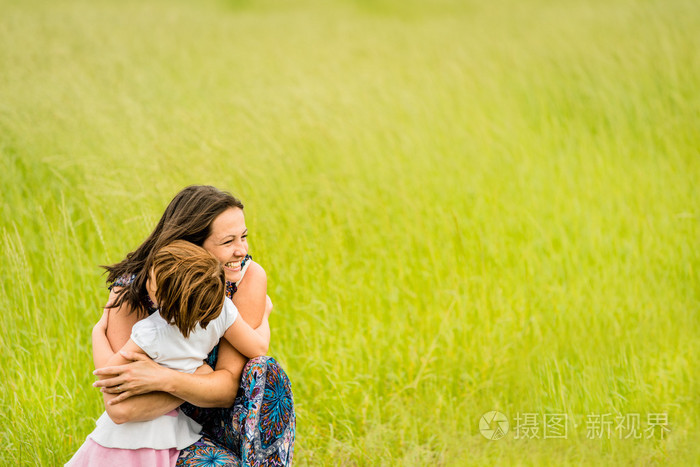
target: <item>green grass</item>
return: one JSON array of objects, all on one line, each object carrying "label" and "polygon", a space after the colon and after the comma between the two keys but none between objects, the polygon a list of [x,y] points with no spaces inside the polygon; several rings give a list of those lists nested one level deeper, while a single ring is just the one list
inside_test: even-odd
[{"label": "green grass", "polygon": [[[252,255],[267,269],[274,309],[272,354],[283,363],[293,383],[298,420],[295,459],[298,465],[481,465],[501,462],[525,464],[693,464],[700,458],[698,427],[700,216],[700,8],[693,0],[484,2],[354,1],[16,1],[0,0],[0,417],[0,464],[63,464],[85,439],[101,409],[99,394],[92,388],[90,334],[107,296],[99,265],[118,261],[148,235],[172,195],[190,183],[211,183],[245,200]],[[517,412],[566,413],[570,422],[568,439],[484,439],[477,428],[481,414],[498,409],[513,421]],[[587,439],[586,415],[605,413],[668,414],[670,431],[664,439]]]}]

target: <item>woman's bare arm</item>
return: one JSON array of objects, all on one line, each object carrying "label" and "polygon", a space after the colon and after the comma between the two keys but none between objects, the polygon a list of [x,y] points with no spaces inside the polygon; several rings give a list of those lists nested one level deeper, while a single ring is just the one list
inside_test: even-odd
[{"label": "woman's bare arm", "polygon": [[[133,421],[149,420],[153,418],[141,417],[141,413],[131,413],[128,408],[123,407],[111,403],[115,396],[109,393],[103,393],[103,398],[106,410],[111,419],[118,424]],[[120,352],[119,352],[112,355],[107,361],[107,365],[118,365],[127,363],[127,361]],[[135,343],[129,339],[127,343],[122,347],[121,351],[142,352]],[[169,411],[180,405],[178,403],[177,405],[171,406]]]},{"label": "woman's bare arm", "polygon": [[[238,376],[234,377],[230,371],[223,369],[214,372],[205,364],[193,375],[183,373],[160,366],[143,354],[126,353],[121,361],[122,365],[98,368],[93,374],[106,378],[95,383],[95,387],[103,387],[105,393],[112,395],[109,400],[112,406],[117,407],[113,418],[125,421],[150,420],[166,413],[177,407],[185,400],[201,407],[227,407],[233,404],[238,386]],[[109,309],[108,324],[105,339],[93,339],[93,352],[96,363],[104,362],[105,347],[119,349],[128,341],[133,324],[137,321],[134,313],[127,313],[128,304],[120,307]]]},{"label": "woman's bare arm", "polygon": [[267,277],[265,271],[258,263],[251,261],[245,274],[239,285],[237,292],[233,295],[232,300],[236,306],[240,315],[251,327],[256,328],[261,324],[267,307],[271,307],[271,301],[268,305],[267,288]]},{"label": "woman's bare arm", "polygon": [[[241,317],[252,327],[257,328],[262,324],[263,316],[271,311],[273,306],[267,294],[267,279],[265,271],[258,263],[252,261],[240,283],[237,291],[233,296],[232,300],[236,306]],[[225,369],[233,375],[237,392],[243,369],[248,359],[239,352],[226,340],[222,338],[219,345],[219,352],[216,369]]]},{"label": "woman's bare arm", "polygon": [[[200,407],[230,407],[236,395],[228,390],[233,387],[237,388],[237,382],[229,371],[223,370],[214,371],[205,363],[193,375],[166,368],[156,363],[144,354],[130,351],[120,351],[121,360],[116,366],[109,366],[96,370],[94,374],[103,378],[95,383],[94,387],[101,387],[103,393],[116,395],[108,402],[112,405],[129,406],[122,409],[139,414],[143,410],[153,411],[157,416],[161,410],[147,406],[146,397],[161,392],[173,396],[177,401],[176,408],[185,400]],[[168,409],[164,413],[172,409],[169,403],[164,403],[163,410]],[[158,406],[162,403],[156,400],[147,402]]]},{"label": "woman's bare arm", "polygon": [[105,308],[102,316],[93,328],[92,334],[93,354],[93,358],[95,367],[98,368],[105,366],[110,357],[114,354],[114,352],[110,345],[106,335],[108,324],[109,310]]},{"label": "woman's bare arm", "polygon": [[[146,356],[131,354],[121,355],[133,363],[107,369],[96,370],[97,374],[104,375],[112,373],[112,377],[96,382],[96,387],[103,387],[103,391],[115,395],[111,400],[113,405],[123,411],[123,417],[127,420],[149,420],[168,412],[186,400],[201,407],[230,407],[235,398],[243,368],[248,361],[225,340],[220,340],[216,371],[203,364],[193,376],[159,366]],[[272,309],[272,304],[266,294],[267,281],[265,272],[261,266],[252,261],[233,299],[242,317],[252,326],[259,327],[268,308]],[[111,348],[121,348],[129,338],[132,326],[137,320],[124,304],[120,309],[110,309],[107,340]],[[121,384],[126,391],[120,392],[115,387]],[[110,294],[110,301],[115,297]]]}]

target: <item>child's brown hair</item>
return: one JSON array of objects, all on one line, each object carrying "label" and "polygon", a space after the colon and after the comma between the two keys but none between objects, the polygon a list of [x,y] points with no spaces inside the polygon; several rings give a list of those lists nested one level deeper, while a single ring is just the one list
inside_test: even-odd
[{"label": "child's brown hair", "polygon": [[203,248],[183,240],[176,240],[157,251],[153,261],[153,272],[157,288],[155,292],[160,314],[166,321],[176,326],[186,338],[199,322],[203,328],[221,313],[225,290],[225,273],[219,261]]}]

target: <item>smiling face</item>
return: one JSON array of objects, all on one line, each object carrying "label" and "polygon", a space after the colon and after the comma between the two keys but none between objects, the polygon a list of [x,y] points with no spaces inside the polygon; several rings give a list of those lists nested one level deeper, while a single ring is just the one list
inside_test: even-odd
[{"label": "smiling face", "polygon": [[231,208],[226,210],[216,217],[212,223],[210,229],[210,233],[204,242],[202,246],[214,256],[223,265],[227,281],[236,282],[242,277],[241,270],[241,263],[247,254],[248,250],[247,238],[247,229],[245,225],[245,218],[242,210],[238,208]]}]

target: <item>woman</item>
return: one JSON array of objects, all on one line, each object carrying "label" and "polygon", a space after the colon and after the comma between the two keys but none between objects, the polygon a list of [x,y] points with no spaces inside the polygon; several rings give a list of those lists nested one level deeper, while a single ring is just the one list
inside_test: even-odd
[{"label": "woman", "polygon": [[[150,420],[179,407],[204,427],[202,439],[181,452],[178,465],[282,465],[291,464],[294,441],[295,419],[291,389],[287,376],[273,358],[261,357],[248,361],[223,339],[199,370],[191,375],[163,368],[140,354],[124,354],[131,364],[102,368],[114,349],[120,349],[129,338],[132,325],[155,310],[145,289],[154,252],[175,240],[182,239],[203,247],[218,259],[224,267],[227,282],[226,293],[233,301],[243,319],[255,328],[260,324],[267,308],[272,306],[266,294],[266,276],[264,270],[248,256],[247,235],[242,203],[231,195],[209,186],[191,186],[178,193],[166,209],[155,229],[143,244],[119,263],[106,267],[111,290],[108,303],[109,315],[106,333],[111,349],[94,347],[95,374],[114,376],[97,382],[94,386],[103,388],[106,410],[115,422]],[[105,332],[96,326],[94,332]]]}]

